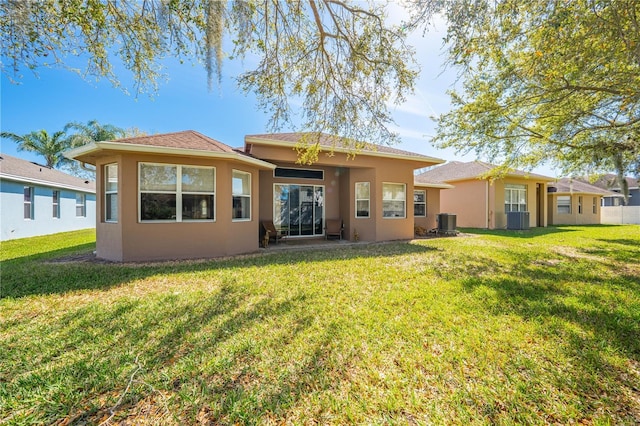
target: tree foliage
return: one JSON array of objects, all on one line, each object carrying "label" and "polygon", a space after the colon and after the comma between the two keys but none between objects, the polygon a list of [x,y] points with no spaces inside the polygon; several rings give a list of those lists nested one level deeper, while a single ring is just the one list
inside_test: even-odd
[{"label": "tree foliage", "polygon": [[71,142],[69,137],[65,131],[57,131],[51,134],[45,130],[38,131],[34,131],[24,135],[19,135],[9,132],[4,132],[0,133],[0,137],[12,140],[18,144],[18,149],[22,151],[28,151],[36,153],[44,157],[47,167],[54,168],[63,166],[71,162],[61,154],[71,147]]},{"label": "tree foliage", "polygon": [[[459,69],[461,85],[459,91],[450,91],[454,108],[438,117],[439,128],[436,140],[441,147],[453,147],[462,152],[475,151],[478,155],[500,160],[509,166],[530,168],[546,161],[556,164],[566,173],[610,171],[640,173],[640,5],[634,0],[517,1],[453,0],[436,4],[438,10],[446,14],[449,24],[446,40],[449,53],[449,64]],[[425,0],[415,3],[418,21],[433,11],[434,3]]]},{"label": "tree foliage", "polygon": [[47,65],[65,65],[71,56],[82,54],[89,58],[82,74],[107,78],[118,86],[119,80],[113,71],[114,55],[133,75],[138,91],[155,90],[162,58],[169,56],[190,60],[195,57],[204,63],[211,80],[220,76],[224,53],[222,49],[224,37],[228,36],[232,42],[232,57],[240,59],[257,58],[257,66],[236,77],[243,91],[256,93],[260,107],[270,114],[270,129],[299,128],[311,132],[328,132],[352,139],[376,142],[397,140],[397,136],[386,128],[393,121],[386,105],[391,101],[401,102],[413,86],[417,73],[411,50],[405,43],[405,33],[402,28],[388,25],[385,20],[385,3],[380,1],[360,2],[334,0],[251,0],[230,2],[211,0],[44,0],[38,1],[6,0],[1,3],[0,22],[4,55],[13,66],[2,70],[10,75],[25,66],[34,69]]}]

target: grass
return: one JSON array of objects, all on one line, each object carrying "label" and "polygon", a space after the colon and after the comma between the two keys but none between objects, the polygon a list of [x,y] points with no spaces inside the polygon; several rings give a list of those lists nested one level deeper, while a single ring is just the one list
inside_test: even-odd
[{"label": "grass", "polygon": [[276,252],[224,260],[151,264],[60,263],[49,260],[93,251],[95,234],[85,231],[3,243],[0,297],[0,424],[83,424],[116,423],[139,424],[363,424],[638,424],[640,420],[640,226],[592,226],[537,229],[528,232],[467,230],[471,236],[293,252]]}]

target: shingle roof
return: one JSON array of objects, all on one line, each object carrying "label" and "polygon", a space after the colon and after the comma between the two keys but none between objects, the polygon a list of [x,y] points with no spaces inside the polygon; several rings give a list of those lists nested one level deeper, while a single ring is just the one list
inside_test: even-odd
[{"label": "shingle roof", "polygon": [[[563,178],[555,182],[548,185],[550,192],[565,193],[577,193],[600,194],[609,196],[614,195],[620,195],[613,192],[582,181],[578,179]],[[550,188],[555,188],[555,191],[554,191]]]},{"label": "shingle roof", "polygon": [[[418,182],[451,182],[470,179],[477,179],[498,166],[492,164],[479,161],[467,162],[452,161],[443,165],[435,167],[416,176],[415,180]],[[512,178],[514,176],[541,179],[546,180],[552,180],[552,178],[519,170],[514,170],[506,174]]]},{"label": "shingle roof", "polygon": [[198,150],[218,152],[235,152],[230,146],[192,130],[185,131],[161,134],[118,139],[112,142],[149,146]]},{"label": "shingle roof", "polygon": [[0,176],[4,179],[35,183],[56,187],[75,189],[87,192],[95,193],[95,182],[79,178],[45,166],[9,155],[3,154],[0,157]]},{"label": "shingle roof", "polygon": [[[612,190],[614,189],[619,190],[621,189],[615,174],[605,174],[591,184],[600,188],[605,189]],[[626,180],[630,189],[634,188],[638,188],[639,184],[638,180],[634,178],[630,177],[625,177]],[[588,178],[584,177],[581,177],[577,179],[584,182],[589,182]]]},{"label": "shingle roof", "polygon": [[[297,144],[304,138],[310,138],[309,140],[314,142],[317,140],[321,146],[329,148],[338,148],[342,147],[342,138],[324,133],[298,132],[292,133],[259,134],[251,135],[247,135],[244,140],[255,139],[270,140],[276,142],[283,142],[291,144]],[[412,157],[422,157],[426,159],[434,159],[431,157],[417,153],[403,150],[383,145],[368,143],[362,143],[362,146],[359,146],[363,151],[384,153]]]}]

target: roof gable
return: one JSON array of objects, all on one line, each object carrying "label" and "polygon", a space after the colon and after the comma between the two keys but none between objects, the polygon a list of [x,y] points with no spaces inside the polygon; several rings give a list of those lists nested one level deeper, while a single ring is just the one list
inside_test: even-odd
[{"label": "roof gable", "polygon": [[[294,146],[302,141],[307,140],[313,143],[317,142],[320,146],[330,150],[350,152],[356,150],[358,155],[371,155],[384,156],[385,154],[390,157],[403,157],[429,161],[439,164],[443,162],[443,160],[417,153],[399,149],[389,146],[357,141],[351,141],[341,137],[324,133],[302,132],[287,133],[263,134],[247,135],[245,138],[246,147],[252,144],[258,144],[262,143],[286,146]],[[344,146],[345,140],[354,146]]]},{"label": "roof gable", "polygon": [[72,189],[87,192],[95,193],[95,182],[73,176],[52,168],[22,159],[8,155],[4,154],[0,157],[0,177],[5,179],[56,187]]},{"label": "roof gable", "polygon": [[[483,175],[498,167],[492,164],[480,161],[464,162],[452,161],[443,165],[435,167],[416,176],[416,182],[452,182],[464,180],[481,179]],[[552,178],[519,170],[512,170],[504,177],[519,177],[523,178],[547,180],[553,180]]]},{"label": "roof gable", "polygon": [[565,178],[560,178],[557,182],[549,183],[548,188],[548,192],[565,193],[576,193],[599,194],[609,196],[614,195],[620,195],[613,192],[585,182],[579,179]]},{"label": "roof gable", "polygon": [[160,147],[197,150],[217,152],[224,152],[229,153],[234,152],[233,148],[221,142],[192,130],[185,131],[169,133],[118,139],[111,142],[116,142],[120,144],[125,144]]}]

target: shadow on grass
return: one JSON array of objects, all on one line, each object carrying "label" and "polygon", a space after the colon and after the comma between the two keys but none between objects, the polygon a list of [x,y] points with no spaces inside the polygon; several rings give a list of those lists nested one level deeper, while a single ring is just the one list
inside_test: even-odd
[{"label": "shadow on grass", "polygon": [[486,235],[492,235],[504,237],[522,238],[524,239],[537,237],[552,234],[578,231],[582,228],[605,228],[616,227],[619,225],[608,225],[568,225],[564,226],[560,225],[556,226],[540,227],[533,227],[528,230],[485,229],[479,228],[459,228],[460,231],[471,234]]},{"label": "shadow on grass", "polygon": [[427,246],[402,243],[385,243],[358,246],[332,247],[327,250],[315,248],[307,250],[287,251],[276,251],[254,255],[240,256],[229,259],[143,263],[115,263],[98,261],[70,262],[57,262],[51,261],[64,256],[70,257],[88,255],[95,248],[95,244],[84,244],[71,247],[8,260],[2,262],[2,280],[0,286],[0,300],[4,298],[18,298],[33,295],[60,294],[80,290],[104,290],[153,275],[189,273],[216,270],[271,265],[288,265],[296,263],[310,263],[334,260],[345,260],[362,257],[385,257],[427,252],[435,249]]}]

